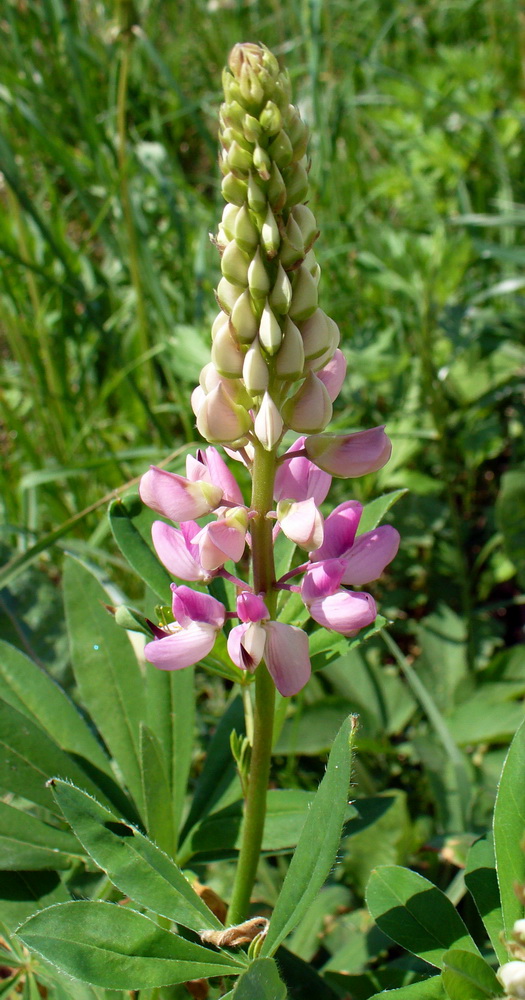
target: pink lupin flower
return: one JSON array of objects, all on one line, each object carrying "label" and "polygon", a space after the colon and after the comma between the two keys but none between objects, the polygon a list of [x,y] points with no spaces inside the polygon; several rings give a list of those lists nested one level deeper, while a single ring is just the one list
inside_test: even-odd
[{"label": "pink lupin flower", "polygon": [[340,583],[359,586],[377,579],[396,555],[399,547],[400,537],[396,529],[390,525],[383,525],[356,538],[356,533],[363,509],[361,504],[356,501],[347,501],[338,506],[326,519],[324,525],[324,537],[322,545],[310,553],[310,559],[315,563],[336,558],[344,562],[345,568]]},{"label": "pink lupin flower", "polygon": [[203,450],[199,448],[195,457],[188,455],[186,461],[187,478],[192,482],[205,481],[222,489],[224,499],[236,505],[243,505],[243,498],[237,482],[220,454],[215,447],[210,446]]},{"label": "pink lupin flower", "polygon": [[325,500],[331,486],[331,475],[321,469],[307,458],[304,454],[294,457],[296,452],[304,452],[305,436],[298,438],[285,454],[276,472],[274,494],[275,501],[288,500],[302,501],[312,498],[318,507]]},{"label": "pink lupin flower", "polygon": [[171,574],[186,581],[196,581],[207,583],[213,578],[214,573],[204,568],[200,560],[199,545],[194,542],[194,538],[200,532],[200,526],[193,520],[181,522],[180,530],[162,521],[155,521],[151,529],[153,544],[158,557]]},{"label": "pink lupin flower", "polygon": [[236,562],[241,558],[244,550],[248,520],[247,510],[243,507],[233,507],[217,520],[206,525],[191,539],[198,547],[200,563],[204,569],[209,572],[217,569],[230,559]]},{"label": "pink lupin flower", "polygon": [[187,521],[208,514],[217,508],[223,496],[223,488],[205,481],[193,482],[186,478],[153,466],[140,478],[139,491],[142,502],[154,510],[173,521]]},{"label": "pink lupin flower", "polygon": [[392,445],[382,425],[374,428],[346,435],[324,434],[315,434],[305,438],[304,447],[308,458],[320,468],[334,476],[343,478],[358,477],[381,469],[390,458]]},{"label": "pink lupin flower", "polygon": [[342,351],[338,348],[331,359],[322,368],[316,372],[317,378],[323,382],[327,391],[331,401],[334,402],[338,396],[346,377],[347,363]]},{"label": "pink lupin flower", "polygon": [[169,670],[181,669],[196,663],[211,652],[217,635],[224,623],[226,611],[222,603],[209,595],[197,592],[186,586],[171,586],[173,594],[172,607],[175,623],[157,629],[158,637],[145,646],[144,653],[146,659],[160,669]]},{"label": "pink lupin flower", "polygon": [[340,586],[345,572],[345,562],[341,559],[331,559],[318,563],[314,563],[306,572],[301,589],[301,596],[312,618],[325,628],[335,631],[346,636],[353,636],[362,628],[373,623],[377,615],[377,610],[373,597],[366,593],[349,592]]},{"label": "pink lupin flower", "polygon": [[269,613],[261,596],[243,592],[237,599],[237,612],[242,624],[233,628],[228,637],[228,652],[233,662],[242,669],[254,671],[263,658],[279,692],[286,697],[296,694],[308,681],[311,671],[307,636],[302,629],[287,624],[269,620]]},{"label": "pink lupin flower", "polygon": [[277,504],[277,517],[281,528],[285,535],[297,545],[307,550],[321,545],[323,538],[323,518],[313,499],[313,498],[297,502],[282,500]]}]

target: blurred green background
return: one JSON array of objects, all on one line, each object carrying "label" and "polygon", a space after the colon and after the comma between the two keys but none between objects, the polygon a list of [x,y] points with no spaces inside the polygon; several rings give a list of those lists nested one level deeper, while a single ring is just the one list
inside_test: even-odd
[{"label": "blurred green background", "polygon": [[[113,543],[104,511],[108,500],[153,462],[181,452],[170,467],[177,470],[195,429],[188,398],[207,355],[219,259],[209,239],[222,211],[216,141],[221,69],[234,42],[263,41],[290,69],[296,101],[311,129],[311,204],[320,224],[321,305],[339,323],[350,372],[335,412],[334,429],[356,429],[384,422],[394,442],[394,458],[380,474],[334,487],[332,501],[409,488],[389,515],[404,537],[401,552],[376,590],[382,613],[395,620],[393,647],[376,638],[313,682],[298,701],[293,754],[324,753],[339,718],[357,708],[363,719],[359,779],[366,794],[391,783],[434,814],[439,831],[483,825],[490,810],[504,748],[522,718],[525,689],[522,586],[525,579],[525,467],[523,390],[525,370],[524,224],[525,16],[517,0],[252,2],[184,0],[118,6],[98,0],[2,0],[0,7],[0,216],[1,448],[3,635],[60,674],[68,664],[59,586],[62,548],[87,558],[139,603],[142,591]],[[460,817],[442,775],[454,744],[467,750],[473,791],[466,814]],[[429,725],[433,704],[446,718],[452,744]],[[410,681],[413,662],[432,703]],[[405,837],[401,858],[419,840],[413,832]]]}]

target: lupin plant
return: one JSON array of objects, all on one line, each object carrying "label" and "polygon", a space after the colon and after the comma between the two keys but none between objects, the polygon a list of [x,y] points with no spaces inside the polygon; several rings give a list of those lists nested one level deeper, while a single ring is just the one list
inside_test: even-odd
[{"label": "lupin plant", "polygon": [[[215,242],[221,256],[222,275],[216,291],[219,310],[212,327],[211,361],[203,368],[192,401],[197,427],[210,446],[187,458],[186,477],[152,467],[140,481],[142,502],[180,527],[156,521],[151,533],[159,560],[177,578],[206,585],[220,575],[236,589],[236,610],[233,614],[213,596],[173,583],[172,621],[151,626],[155,637],[145,647],[146,659],[160,669],[177,671],[208,655],[227,619],[240,620],[228,633],[228,651],[233,663],[255,679],[253,735],[242,842],[228,920],[234,924],[245,919],[261,849],[272,742],[275,688],[285,697],[297,694],[307,682],[311,672],[307,632],[277,619],[277,603],[280,590],[298,591],[312,619],[325,628],[349,637],[376,620],[374,597],[360,588],[377,578],[398,551],[399,535],[389,524],[357,536],[362,505],[354,500],[344,501],[324,519],[320,510],[334,477],[351,478],[379,470],[388,460],[392,446],[382,427],[346,434],[325,433],[347,369],[337,325],[318,305],[319,268],[313,248],[319,233],[314,215],[308,205],[308,130],[291,98],[289,79],[267,47],[240,43],[233,48],[223,79],[225,100],[220,109],[220,163],[225,206]],[[276,579],[273,545],[280,531],[308,555],[305,561]],[[217,450],[218,445],[248,468],[251,478],[251,499],[246,503],[234,476]],[[252,576],[244,580],[224,567],[242,560],[248,543]],[[282,439],[289,430],[300,436],[280,455]],[[200,527],[198,519],[212,513],[216,519]]]}]

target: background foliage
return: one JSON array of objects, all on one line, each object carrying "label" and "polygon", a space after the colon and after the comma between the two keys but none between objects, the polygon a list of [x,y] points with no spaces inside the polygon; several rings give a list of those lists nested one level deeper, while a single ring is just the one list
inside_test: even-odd
[{"label": "background foliage", "polygon": [[[286,61],[301,110],[312,130],[312,201],[322,233],[315,249],[322,267],[321,304],[340,325],[350,373],[332,426],[349,430],[385,422],[395,445],[393,459],[382,472],[350,484],[358,500],[409,488],[387,515],[404,537],[400,554],[376,589],[382,613],[395,622],[387,636],[318,660],[319,671],[286,717],[277,745],[274,784],[308,794],[316,787],[338,726],[349,711],[361,714],[354,787],[364,818],[344,841],[331,881],[287,943],[296,955],[321,967],[337,992],[368,998],[385,984],[400,985],[423,969],[395,949],[364,908],[369,873],[379,864],[410,865],[448,893],[481,943],[484,935],[465,890],[462,869],[469,844],[490,826],[497,782],[508,743],[522,720],[525,689],[522,588],[525,579],[524,318],[524,204],[525,24],[518,0],[462,0],[245,3],[226,0],[127,3],[2,0],[0,23],[0,252],[2,553],[0,605],[3,637],[62,682],[86,706],[86,690],[72,672],[61,585],[63,549],[87,562],[115,605],[126,595],[142,610],[157,602],[125,563],[104,512],[109,498],[124,492],[149,464],[173,455],[176,472],[195,433],[188,397],[207,355],[219,261],[207,235],[215,230],[221,207],[215,138],[221,67],[235,41],[262,40]],[[193,783],[202,768],[203,751],[230,699],[228,682],[198,669],[193,759],[186,762]],[[287,861],[282,856],[261,866],[260,899],[271,906]],[[201,873],[227,896],[230,870],[215,859]],[[348,498],[348,484],[339,483],[332,494],[336,502]],[[68,619],[82,617],[69,588]],[[141,788],[136,764],[127,784]],[[144,514],[132,522],[147,534]]]}]

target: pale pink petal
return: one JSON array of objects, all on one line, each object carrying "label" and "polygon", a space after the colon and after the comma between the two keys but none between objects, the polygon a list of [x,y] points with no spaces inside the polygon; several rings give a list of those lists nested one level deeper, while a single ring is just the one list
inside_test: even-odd
[{"label": "pale pink petal", "polygon": [[303,435],[286,451],[284,461],[278,467],[275,479],[274,496],[275,501],[287,499],[301,501],[312,498],[318,506],[325,500],[331,486],[331,476],[319,468],[305,456],[294,458],[294,453],[304,449],[305,439]]},{"label": "pale pink petal", "polygon": [[374,622],[377,615],[376,605],[371,595],[364,593],[350,592],[342,589],[326,597],[316,599],[308,605],[309,611],[312,618],[325,628],[330,629],[347,636],[351,636],[355,634],[362,628]]},{"label": "pale pink petal", "polygon": [[181,669],[196,663],[211,652],[215,642],[217,631],[212,625],[197,622],[193,622],[186,628],[182,628],[160,639],[156,639],[146,645],[144,649],[145,658],[151,663],[162,670],[174,670]]},{"label": "pale pink petal", "polygon": [[[195,558],[188,546],[182,530],[176,529],[162,521],[155,521],[151,529],[153,544],[158,557],[172,575],[188,581],[204,581],[210,579],[209,575]],[[194,524],[197,529],[195,522],[184,522],[188,524]]]},{"label": "pale pink petal", "polygon": [[322,598],[334,593],[340,586],[345,569],[345,562],[340,559],[332,559],[312,564],[306,571],[301,588],[301,596],[304,602],[308,607],[312,601]]},{"label": "pale pink petal", "polygon": [[243,505],[244,501],[239,485],[220,454],[215,447],[210,446],[203,452],[203,460],[206,466],[208,473],[208,481],[222,488],[224,498],[233,503]]},{"label": "pale pink petal", "polygon": [[249,591],[243,591],[237,598],[237,614],[242,622],[257,622],[270,617],[269,612],[261,596],[256,595]]},{"label": "pale pink petal", "polygon": [[279,622],[272,621],[264,626],[267,636],[264,654],[265,662],[277,688],[283,696],[288,697],[297,693],[306,685],[311,673],[311,667],[309,655],[308,636],[302,629]]},{"label": "pale pink petal", "polygon": [[310,553],[310,558],[314,561],[337,558],[343,555],[353,544],[363,509],[362,505],[356,501],[346,501],[335,508],[325,520],[323,544],[316,550]]},{"label": "pale pink petal", "polygon": [[357,538],[349,552],[343,556],[346,566],[341,583],[356,586],[366,584],[378,578],[397,553],[400,541],[400,536],[396,529],[389,525],[383,525]]},{"label": "pale pink petal", "polygon": [[217,569],[230,559],[236,562],[240,559],[244,551],[246,535],[246,529],[230,523],[225,519],[220,519],[207,525],[195,536],[194,541],[198,544],[200,561],[205,570],[209,571]]},{"label": "pale pink petal", "polygon": [[280,525],[285,535],[299,546],[307,550],[318,547],[323,539],[323,518],[314,501],[311,497],[310,499],[302,501],[290,503],[286,501],[279,501],[277,509],[277,514]]},{"label": "pale pink petal", "polygon": [[139,487],[139,493],[142,501],[153,510],[174,521],[185,521],[207,514],[216,508],[222,498],[222,489],[209,483],[191,483],[184,477],[166,471],[156,467],[152,467],[142,476]]},{"label": "pale pink petal", "polygon": [[346,435],[317,434],[306,437],[305,448],[308,458],[321,468],[332,475],[343,478],[356,477],[381,469],[389,459],[392,447],[382,425],[374,428]]},{"label": "pale pink petal", "polygon": [[317,376],[324,384],[332,402],[337,398],[346,377],[347,363],[345,358],[341,350],[337,349],[329,362],[324,367],[317,371]]},{"label": "pale pink petal", "polygon": [[234,627],[229,634],[227,643],[229,656],[235,664],[242,669],[253,671],[259,664],[263,656],[266,640],[266,633],[263,626],[257,623],[249,622]]},{"label": "pale pink petal", "polygon": [[224,623],[226,610],[223,604],[208,594],[199,592],[183,585],[179,586],[172,584],[171,588],[173,593],[172,606],[173,614],[177,622],[185,628],[189,627],[190,623],[195,622],[211,625],[216,629],[220,629]]}]

